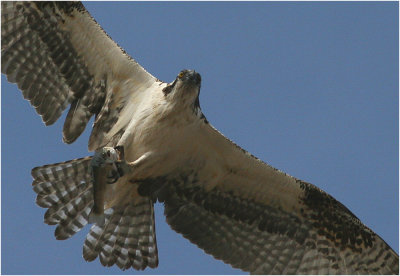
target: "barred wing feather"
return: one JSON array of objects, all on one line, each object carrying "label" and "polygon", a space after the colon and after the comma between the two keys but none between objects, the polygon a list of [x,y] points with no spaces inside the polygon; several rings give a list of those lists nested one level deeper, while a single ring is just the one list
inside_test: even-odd
[{"label": "barred wing feather", "polygon": [[[196,163],[201,165],[180,168],[180,172],[189,172],[149,182],[154,184],[152,191],[148,186],[142,186],[142,193],[155,195],[165,203],[165,215],[172,228],[216,258],[230,264],[234,267],[257,274],[398,274],[398,256],[379,236],[366,226],[342,204],[326,193],[313,185],[290,176],[262,162],[227,139],[210,125],[204,124],[202,130],[196,135],[204,148],[197,150]],[[163,186],[164,181],[170,184]],[[159,187],[153,183],[160,183]]]},{"label": "barred wing feather", "polygon": [[[65,142],[72,143],[80,136],[92,116],[96,114],[96,120],[89,144],[89,148],[93,150],[108,143],[112,137],[105,138],[106,134],[118,120],[121,111],[132,95],[141,93],[158,80],[148,73],[119,47],[102,29],[90,15],[80,2],[19,2],[3,1],[1,5],[2,9],[1,37],[2,41],[1,69],[10,82],[16,83],[21,90],[25,99],[29,100],[46,125],[53,124],[67,107],[71,105],[64,124],[63,137]],[[124,85],[130,89],[122,89]],[[136,96],[133,100],[141,100]]]}]

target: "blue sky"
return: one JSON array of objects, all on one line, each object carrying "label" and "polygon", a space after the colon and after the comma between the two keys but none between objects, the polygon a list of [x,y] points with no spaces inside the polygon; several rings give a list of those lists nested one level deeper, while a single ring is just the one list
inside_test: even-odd
[{"label": "blue sky", "polygon": [[[398,3],[394,2],[298,2],[182,3],[105,3],[92,2],[85,4],[92,15],[116,42],[152,74],[167,82],[172,81],[182,68],[194,69],[202,75],[201,107],[209,121],[226,136],[267,163],[296,177],[315,184],[339,200],[398,252],[398,166],[398,74]],[[47,129],[27,101],[23,100],[21,93],[2,76],[2,149],[2,188],[1,192],[2,220],[2,274],[237,274],[242,272],[210,257],[168,227],[165,221],[161,204],[156,205],[156,227],[160,261],[158,269],[141,272],[130,270],[123,272],[116,267],[104,268],[98,260],[87,264],[82,257],[82,245],[89,226],[67,241],[56,241],[53,234],[55,228],[42,223],[45,210],[35,205],[35,195],[31,188],[30,170],[36,166],[63,161],[88,155],[87,144],[89,129],[72,145],[62,144],[62,120]]]}]

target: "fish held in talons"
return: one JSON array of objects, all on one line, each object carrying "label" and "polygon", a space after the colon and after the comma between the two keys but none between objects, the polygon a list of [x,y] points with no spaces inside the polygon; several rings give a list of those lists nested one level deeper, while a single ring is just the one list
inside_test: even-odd
[{"label": "fish held in talons", "polygon": [[103,147],[95,152],[90,165],[92,174],[93,184],[93,197],[94,203],[93,208],[89,216],[89,223],[95,223],[100,226],[104,224],[105,220],[104,212],[104,208],[106,185],[115,183],[122,175],[122,171],[117,164],[121,162],[121,157],[123,161],[124,156],[123,151],[123,147]]}]

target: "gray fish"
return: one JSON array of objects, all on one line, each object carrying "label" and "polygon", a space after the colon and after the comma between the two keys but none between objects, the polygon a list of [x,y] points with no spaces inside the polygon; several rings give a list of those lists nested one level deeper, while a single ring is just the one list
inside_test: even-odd
[{"label": "gray fish", "polygon": [[[95,223],[99,225],[103,225],[105,221],[104,213],[104,209],[105,195],[106,185],[114,183],[118,180],[118,170],[115,163],[119,160],[119,151],[118,151],[111,147],[105,147],[96,151],[91,161],[91,168],[93,180],[93,195],[94,203],[93,208],[89,216],[89,223]],[[108,180],[112,179],[112,181]]]}]

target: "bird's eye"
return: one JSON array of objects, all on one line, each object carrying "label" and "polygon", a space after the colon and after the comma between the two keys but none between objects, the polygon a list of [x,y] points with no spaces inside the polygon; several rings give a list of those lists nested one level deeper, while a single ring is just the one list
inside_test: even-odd
[{"label": "bird's eye", "polygon": [[183,71],[182,73],[181,71],[178,75],[178,78],[182,78],[184,75]]}]

